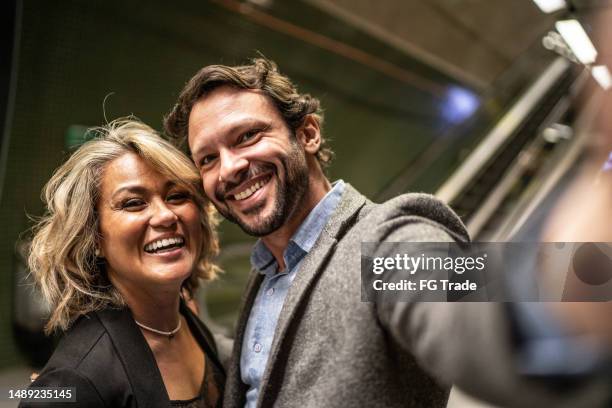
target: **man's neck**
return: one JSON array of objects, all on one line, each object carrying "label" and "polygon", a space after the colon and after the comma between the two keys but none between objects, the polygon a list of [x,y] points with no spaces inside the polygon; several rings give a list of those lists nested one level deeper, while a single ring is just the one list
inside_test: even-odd
[{"label": "man's neck", "polygon": [[331,189],[331,183],[323,176],[316,178],[311,177],[309,181],[309,188],[307,193],[303,200],[289,217],[285,224],[272,233],[262,238],[262,241],[275,258],[279,266],[279,271],[283,271],[286,267],[283,256],[284,252],[287,247],[290,240],[295,234],[309,214]]}]

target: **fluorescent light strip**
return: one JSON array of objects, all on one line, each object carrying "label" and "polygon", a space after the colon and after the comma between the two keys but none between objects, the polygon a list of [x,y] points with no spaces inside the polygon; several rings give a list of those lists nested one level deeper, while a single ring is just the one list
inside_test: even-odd
[{"label": "fluorescent light strip", "polygon": [[566,8],[566,4],[565,0],[533,0],[543,13],[552,13],[562,9]]},{"label": "fluorescent light strip", "polygon": [[591,73],[594,78],[604,90],[608,90],[612,85],[612,78],[608,69],[606,65],[599,65],[592,68]]},{"label": "fluorescent light strip", "polygon": [[594,63],[597,57],[597,52],[591,41],[580,23],[574,19],[555,22],[555,26],[578,60],[582,63],[586,65]]}]

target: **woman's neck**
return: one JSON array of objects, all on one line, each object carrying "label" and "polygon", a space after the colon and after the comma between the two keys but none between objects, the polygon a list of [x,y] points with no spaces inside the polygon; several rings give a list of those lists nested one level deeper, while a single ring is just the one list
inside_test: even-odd
[{"label": "woman's neck", "polygon": [[133,288],[124,287],[120,284],[113,282],[116,288],[120,292],[131,311],[135,320],[141,324],[160,331],[169,332],[177,328],[180,317],[179,311],[180,299],[180,293],[178,288],[172,288],[166,289],[156,288],[152,291],[145,287]]}]

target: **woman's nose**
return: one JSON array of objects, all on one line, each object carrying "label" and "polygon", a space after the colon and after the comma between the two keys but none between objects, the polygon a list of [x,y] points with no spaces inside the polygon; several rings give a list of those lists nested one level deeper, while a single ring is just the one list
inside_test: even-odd
[{"label": "woman's nose", "polygon": [[161,201],[156,203],[152,207],[153,214],[150,220],[150,225],[157,227],[170,227],[177,223],[178,217],[174,211],[168,206],[166,202],[159,200]]}]

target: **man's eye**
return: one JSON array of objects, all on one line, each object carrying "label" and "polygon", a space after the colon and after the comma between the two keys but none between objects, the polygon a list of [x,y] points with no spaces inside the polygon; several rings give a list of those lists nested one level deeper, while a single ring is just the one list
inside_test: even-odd
[{"label": "man's eye", "polygon": [[239,143],[243,143],[248,141],[256,137],[262,130],[263,129],[254,129],[247,132],[242,135],[239,141]]},{"label": "man's eye", "polygon": [[208,156],[204,156],[199,162],[200,167],[206,166],[212,163],[216,158],[216,156],[214,155],[206,155]]}]

